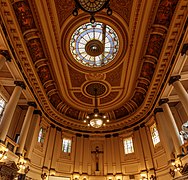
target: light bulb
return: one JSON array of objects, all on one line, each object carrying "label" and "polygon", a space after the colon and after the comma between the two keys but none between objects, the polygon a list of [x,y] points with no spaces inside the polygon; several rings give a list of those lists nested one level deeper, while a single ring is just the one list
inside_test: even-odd
[{"label": "light bulb", "polygon": [[7,153],[3,158],[3,159],[7,159]]}]

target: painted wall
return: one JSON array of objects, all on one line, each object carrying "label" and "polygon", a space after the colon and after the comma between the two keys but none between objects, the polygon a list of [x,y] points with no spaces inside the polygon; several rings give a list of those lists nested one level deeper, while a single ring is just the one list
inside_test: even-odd
[{"label": "painted wall", "polygon": [[[57,127],[48,123],[48,119],[46,117],[42,116],[33,115],[25,146],[26,156],[29,160],[30,172],[26,175],[34,179],[41,179],[41,174],[44,173],[51,175],[73,179],[83,179],[85,178],[90,180],[94,179],[107,180],[107,179],[118,180],[140,179],[140,175],[141,171],[148,170],[147,174],[149,178],[153,174],[155,168],[155,174],[159,180],[173,179],[172,178],[169,173],[170,165],[167,158],[167,154],[164,147],[164,144],[168,144],[172,153],[173,153],[174,149],[169,130],[164,130],[167,141],[165,143],[163,135],[159,132],[161,142],[154,147],[151,137],[150,126],[155,122],[155,116],[148,117],[148,120],[146,124],[137,128],[133,131],[129,132],[129,131],[118,134],[107,134],[104,136],[100,136],[94,135],[90,136],[85,134],[74,134],[66,132]],[[26,111],[17,107],[9,131],[9,135],[13,140],[16,134],[20,132]],[[180,130],[182,122],[186,122],[187,116],[183,110],[182,105],[179,104],[171,109],[178,125]],[[124,154],[123,139],[130,136],[133,138],[134,148],[134,153],[126,155]],[[72,146],[71,153],[62,153],[62,142],[63,138],[70,138],[72,141]],[[45,136],[44,143],[37,142],[40,127],[45,128]],[[98,155],[98,165],[99,171],[96,171],[96,155],[94,152],[98,145],[100,152]],[[188,160],[188,157],[186,156],[183,160],[185,164]],[[166,117],[161,117],[164,122]],[[160,128],[157,123],[158,131]]]}]

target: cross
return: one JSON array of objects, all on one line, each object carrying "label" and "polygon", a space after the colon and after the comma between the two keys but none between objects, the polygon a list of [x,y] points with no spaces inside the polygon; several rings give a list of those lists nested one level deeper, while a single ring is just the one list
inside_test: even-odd
[{"label": "cross", "polygon": [[103,153],[103,151],[100,151],[98,146],[96,146],[95,151],[91,151],[91,153],[95,153],[96,167],[96,171],[99,171],[99,153]]}]

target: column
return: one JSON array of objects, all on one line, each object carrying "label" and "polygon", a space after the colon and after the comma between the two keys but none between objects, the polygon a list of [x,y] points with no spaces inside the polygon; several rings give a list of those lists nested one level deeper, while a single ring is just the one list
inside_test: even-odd
[{"label": "column", "polygon": [[103,155],[105,156],[106,154],[106,158],[107,162],[106,161],[107,165],[107,174],[112,174],[113,172],[112,160],[112,156],[111,141],[111,135],[109,134],[110,135],[105,135],[106,141],[105,139],[106,143],[106,147],[107,151],[104,153],[107,153]]},{"label": "column", "polygon": [[24,90],[26,87],[24,83],[25,82],[20,81],[16,81],[14,82],[16,86],[17,87],[15,87],[13,92],[7,104],[4,112],[2,118],[1,128],[0,135],[0,141],[3,142],[4,142],[9,129],[12,118],[17,105],[19,99],[23,88]]},{"label": "column", "polygon": [[50,170],[51,170],[55,171],[56,167],[57,159],[58,159],[58,155],[62,154],[61,153],[60,151],[62,150],[62,141],[61,143],[62,139],[62,129],[58,127],[56,127],[56,133],[54,143],[55,141],[55,146],[53,148],[51,164]]},{"label": "column", "polygon": [[172,85],[176,91],[177,95],[178,94],[180,101],[181,101],[186,113],[187,113],[188,116],[188,94],[182,84],[179,80],[180,78],[181,80],[181,76],[179,75],[175,76],[172,76],[170,79],[169,84],[173,84]]},{"label": "column", "polygon": [[25,143],[28,133],[31,122],[32,117],[34,110],[36,107],[36,103],[34,102],[28,102],[28,104],[29,106],[24,120],[20,134],[19,143],[18,142],[19,146],[17,152],[18,154],[22,155],[24,149]]},{"label": "column", "polygon": [[50,169],[50,167],[52,159],[52,155],[55,141],[56,129],[54,124],[51,124],[50,131],[48,137],[48,143],[46,147],[45,157],[44,160],[43,169]]},{"label": "column", "polygon": [[84,141],[83,140],[83,135],[81,138],[80,147],[81,155],[80,153],[79,167],[79,173],[82,174],[83,170],[83,154],[84,150],[83,149],[83,145]]},{"label": "column", "polygon": [[79,168],[80,160],[80,156],[82,152],[80,146],[83,146],[81,144],[81,140],[82,134],[77,133],[76,136],[76,148],[75,157],[74,162],[75,160],[74,165],[74,173],[79,173]]},{"label": "column", "polygon": [[30,160],[31,159],[32,151],[35,145],[35,144],[37,141],[38,136],[40,127],[40,121],[42,114],[43,113],[39,110],[34,110],[33,115],[33,126],[30,126],[31,129],[32,127],[32,132],[30,132],[34,134],[31,134],[31,141],[32,142],[28,143],[28,147],[27,150],[26,155],[25,157]]},{"label": "column", "polygon": [[161,108],[156,108],[155,111],[154,111],[157,123],[159,132],[160,140],[164,148],[166,153],[167,159],[169,162],[172,158],[173,146],[171,146],[171,141],[173,140],[169,137],[170,133],[168,130],[167,124],[166,123],[164,118],[163,120],[163,109]]},{"label": "column", "polygon": [[0,48],[0,71],[4,65],[6,61],[11,61],[11,58],[9,54],[8,50],[1,50]]},{"label": "column", "polygon": [[134,137],[135,143],[137,148],[135,148],[135,152],[139,158],[140,162],[140,170],[145,170],[147,168],[145,162],[145,158],[143,150],[144,147],[143,146],[140,135],[140,129],[139,131],[140,127],[138,126],[134,128]]},{"label": "column", "polygon": [[180,147],[181,145],[181,141],[179,133],[175,120],[168,104],[167,105],[168,99],[161,99],[159,103],[163,109],[165,117],[166,117],[166,121],[168,124],[169,129],[171,133],[172,139],[174,144],[175,150],[177,156],[180,155],[181,155],[181,151]]},{"label": "column", "polygon": [[147,133],[145,124],[144,123],[140,125],[140,130],[139,128],[140,134],[140,135],[142,146],[143,153],[145,164],[147,170],[153,168],[152,156],[151,154],[150,145],[148,139],[148,135]]},{"label": "column", "polygon": [[116,172],[113,174],[121,174],[122,173],[121,168],[121,164],[120,151],[119,136],[119,134],[117,133],[115,134],[113,134],[113,143],[114,141],[113,146],[114,148],[115,146],[114,150],[115,162]]},{"label": "column", "polygon": [[116,162],[115,158],[114,145],[114,140],[113,136],[109,139],[111,139],[111,148],[110,146],[111,150],[112,154],[111,153],[112,159],[112,174],[115,175],[116,173]]},{"label": "column", "polygon": [[91,156],[90,143],[89,139],[89,135],[83,135],[83,173],[87,174],[91,174],[91,162],[90,160]]}]

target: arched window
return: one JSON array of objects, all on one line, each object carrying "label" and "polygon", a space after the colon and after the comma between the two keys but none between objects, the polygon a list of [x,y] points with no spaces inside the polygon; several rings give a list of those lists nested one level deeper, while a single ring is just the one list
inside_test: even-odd
[{"label": "arched window", "polygon": [[63,138],[62,147],[62,151],[65,153],[70,153],[71,151],[71,143],[72,143],[71,139],[65,138]]},{"label": "arched window", "polygon": [[6,102],[0,95],[0,118],[2,116],[6,103]]},{"label": "arched window", "polygon": [[154,123],[150,128],[151,135],[154,146],[156,146],[160,141],[159,135],[156,125],[156,123]]},{"label": "arched window", "polygon": [[44,142],[46,131],[42,126],[39,131],[38,138],[38,142],[43,144]]},{"label": "arched window", "polygon": [[124,145],[124,150],[125,154],[135,153],[134,152],[134,150],[132,137],[127,137],[129,138],[125,138],[123,141]]}]

